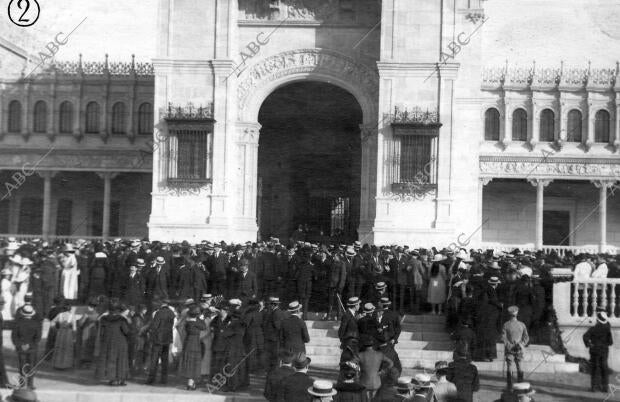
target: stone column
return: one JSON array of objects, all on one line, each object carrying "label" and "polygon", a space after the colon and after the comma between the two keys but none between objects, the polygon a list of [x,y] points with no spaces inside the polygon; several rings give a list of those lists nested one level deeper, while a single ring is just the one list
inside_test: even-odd
[{"label": "stone column", "polygon": [[536,201],[536,223],[535,244],[535,248],[538,250],[542,249],[543,243],[543,222],[544,200],[544,187],[548,186],[552,181],[551,179],[535,179],[528,179],[529,183],[536,187],[537,192]]},{"label": "stone column", "polygon": [[374,202],[374,193],[372,176],[377,173],[372,170],[373,155],[376,151],[376,145],[378,128],[376,124],[360,124],[361,148],[361,181],[360,204],[360,219],[358,233],[363,237],[362,233],[367,234],[363,236],[369,237],[373,225],[372,218],[371,203]]},{"label": "stone column", "polygon": [[587,150],[594,144],[595,134],[595,118],[594,113],[592,113],[593,108],[591,102],[589,102],[587,111],[588,121],[587,125],[586,136],[584,144]]},{"label": "stone column", "polygon": [[256,211],[257,197],[258,150],[259,138],[261,124],[253,122],[241,122],[237,124],[237,159],[239,166],[237,181],[237,220],[236,225],[239,230],[257,233]]},{"label": "stone column", "polygon": [[507,105],[506,104],[505,109],[503,137],[499,139],[505,148],[512,140],[512,115],[514,110]]},{"label": "stone column", "polygon": [[103,212],[102,233],[102,237],[105,241],[109,236],[110,218],[111,191],[111,180],[116,177],[118,173],[110,172],[101,172],[97,175],[104,180]]},{"label": "stone column", "polygon": [[[539,102],[534,101],[532,104],[532,133],[529,142],[531,148],[534,149],[536,145],[540,142],[540,113],[541,111],[539,106]],[[529,121],[529,114],[528,119]]]},{"label": "stone column", "polygon": [[607,190],[609,188],[616,183],[612,180],[595,180],[591,182],[599,189],[599,227],[600,231],[599,252],[604,253],[607,245],[607,240],[606,236],[607,230],[607,197],[608,199]]},{"label": "stone column", "polygon": [[37,174],[44,180],[43,197],[43,213],[42,232],[42,236],[44,240],[48,239],[50,235],[51,217],[51,202],[52,204],[51,195],[52,186],[51,179],[55,176],[57,172],[53,171],[37,171]]}]

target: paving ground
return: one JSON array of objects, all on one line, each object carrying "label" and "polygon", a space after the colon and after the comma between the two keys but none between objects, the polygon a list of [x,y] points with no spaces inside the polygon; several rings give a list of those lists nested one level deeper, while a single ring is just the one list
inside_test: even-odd
[{"label": "paving ground", "polygon": [[[146,401],[150,402],[169,401],[239,401],[262,400],[264,376],[252,376],[250,389],[243,393],[229,394],[221,392],[210,393],[206,390],[186,391],[182,379],[171,375],[168,385],[147,386],[143,384],[144,376],[134,379],[125,387],[110,387],[94,380],[91,370],[76,370],[58,371],[51,368],[49,363],[45,362],[40,366],[35,379],[36,391],[41,402],[69,402],[104,401],[108,402],[127,401]],[[610,395],[588,392],[590,378],[585,374],[541,374],[531,372],[528,379],[537,390],[536,401],[605,401],[620,401],[620,380],[616,384],[618,389]],[[481,391],[476,394],[476,401],[489,402],[498,399],[504,384],[500,374],[496,373],[481,373]],[[5,356],[10,379],[15,377],[16,355],[9,349],[5,348]],[[337,375],[335,370],[312,369],[310,374],[316,378],[335,379]],[[9,390],[0,391],[3,397],[9,394]]]}]

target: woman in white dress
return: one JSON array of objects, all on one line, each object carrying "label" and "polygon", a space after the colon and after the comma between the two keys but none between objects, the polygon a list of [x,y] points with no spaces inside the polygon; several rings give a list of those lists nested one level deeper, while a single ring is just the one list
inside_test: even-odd
[{"label": "woman in white dress", "polygon": [[61,278],[61,287],[63,295],[66,300],[76,300],[78,297],[78,283],[80,272],[78,268],[77,260],[75,254],[72,244],[67,244],[61,258],[62,271]]},{"label": "woman in white dress", "polygon": [[12,272],[10,268],[6,268],[1,271],[0,289],[0,293],[5,303],[2,308],[1,312],[3,320],[12,320],[13,318],[12,312],[11,312],[13,300],[12,281]]},{"label": "woman in white dress", "polygon": [[442,255],[438,254],[434,256],[430,271],[428,293],[428,303],[430,303],[432,307],[432,314],[442,314],[443,306],[447,297],[446,283],[447,277],[447,272],[446,268],[442,263],[445,258]]}]

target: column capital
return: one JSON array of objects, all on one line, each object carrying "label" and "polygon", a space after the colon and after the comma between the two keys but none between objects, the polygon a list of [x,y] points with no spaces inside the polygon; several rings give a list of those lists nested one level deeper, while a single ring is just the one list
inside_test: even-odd
[{"label": "column capital", "polygon": [[489,184],[493,179],[493,177],[479,177],[479,181],[482,186],[485,186]]},{"label": "column capital", "polygon": [[617,180],[601,179],[597,180],[591,180],[592,184],[597,188],[609,188],[616,184]]},{"label": "column capital", "polygon": [[527,180],[533,187],[542,186],[543,188],[547,186],[553,181],[552,179],[532,178],[528,178]]},{"label": "column capital", "polygon": [[38,176],[39,176],[44,179],[51,179],[57,175],[58,171],[42,170],[44,171],[37,170],[36,172]]},{"label": "column capital", "polygon": [[242,144],[253,144],[258,145],[259,142],[260,130],[262,126],[257,122],[236,122],[237,134],[237,143]]},{"label": "column capital", "polygon": [[111,180],[118,176],[119,173],[117,172],[96,172],[97,176],[104,180],[108,179]]}]

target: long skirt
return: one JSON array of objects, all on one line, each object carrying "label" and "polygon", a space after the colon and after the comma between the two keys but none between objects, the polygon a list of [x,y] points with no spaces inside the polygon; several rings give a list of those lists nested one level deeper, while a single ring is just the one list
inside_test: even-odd
[{"label": "long skirt", "polygon": [[59,369],[67,369],[73,367],[74,359],[74,334],[71,327],[62,327],[57,330],[54,346],[53,360],[52,363],[54,368]]},{"label": "long skirt", "polygon": [[201,375],[202,361],[202,347],[198,334],[191,334],[187,336],[184,344],[179,363],[179,376],[189,379],[199,379]]}]

